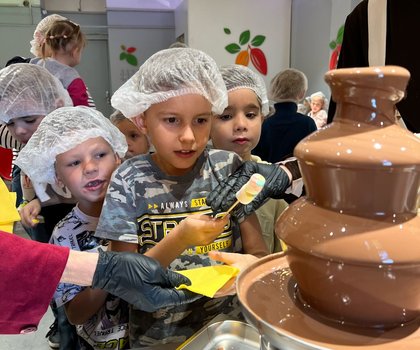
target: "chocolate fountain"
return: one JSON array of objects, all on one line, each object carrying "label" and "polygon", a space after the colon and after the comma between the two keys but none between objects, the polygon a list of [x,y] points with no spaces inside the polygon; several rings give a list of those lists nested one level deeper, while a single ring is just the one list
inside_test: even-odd
[{"label": "chocolate fountain", "polygon": [[264,348],[295,349],[351,349],[365,346],[371,349],[403,349],[420,348],[420,219],[418,215],[420,180],[420,140],[397,124],[395,105],[403,97],[410,73],[400,66],[340,69],[327,72],[325,78],[331,89],[333,98],[337,103],[337,112],[333,123],[303,139],[294,150],[299,162],[307,195],[293,203],[277,221],[276,233],[287,245],[287,251],[262,259],[242,273],[238,280],[238,295],[247,319],[261,331]]}]

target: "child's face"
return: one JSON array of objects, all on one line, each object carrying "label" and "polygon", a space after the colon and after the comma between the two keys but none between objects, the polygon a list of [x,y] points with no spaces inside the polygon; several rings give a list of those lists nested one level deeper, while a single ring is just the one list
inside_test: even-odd
[{"label": "child's face", "polygon": [[88,139],[67,152],[57,155],[56,160],[56,170],[57,180],[66,186],[78,201],[79,208],[88,215],[92,207],[96,204],[101,206],[106,194],[107,189],[112,173],[120,163],[119,159],[108,142],[101,137]]},{"label": "child's face", "polygon": [[21,117],[10,120],[10,121],[7,125],[8,128],[13,137],[21,143],[26,144],[37,129],[42,120],[45,116],[27,116],[25,117]]},{"label": "child's face", "polygon": [[116,123],[117,128],[125,135],[128,146],[128,150],[125,157],[130,158],[137,155],[144,154],[148,153],[149,149],[149,144],[146,136],[128,119]]},{"label": "child's face", "polygon": [[311,105],[311,109],[313,113],[316,113],[320,111],[323,107],[323,99],[317,98],[312,98]]},{"label": "child's face", "polygon": [[188,173],[194,166],[197,160],[204,150],[207,144],[209,138],[212,118],[211,105],[203,96],[196,94],[189,94],[172,98],[164,102],[152,105],[141,117],[140,122],[141,131],[147,135],[156,152],[152,156],[154,160],[162,171],[169,175],[179,176]]},{"label": "child's face", "polygon": [[221,149],[234,152],[241,156],[244,160],[249,160],[251,155],[251,151],[257,144],[260,138],[263,119],[261,112],[260,104],[254,91],[245,88],[231,91],[228,94],[228,107],[224,110],[223,114],[215,117],[212,123],[211,136],[212,141],[215,148]]}]

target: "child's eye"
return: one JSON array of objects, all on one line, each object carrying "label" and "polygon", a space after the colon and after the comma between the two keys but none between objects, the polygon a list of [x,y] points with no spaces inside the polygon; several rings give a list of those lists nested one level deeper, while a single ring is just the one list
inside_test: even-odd
[{"label": "child's eye", "polygon": [[222,120],[223,121],[227,121],[232,119],[232,115],[228,114],[223,114],[219,116],[218,115],[218,119]]},{"label": "child's eye", "polygon": [[29,119],[25,119],[25,123],[30,124],[35,123],[36,122],[36,118],[32,119],[33,118]]},{"label": "child's eye", "polygon": [[208,118],[197,118],[196,121],[196,123],[200,125],[203,124],[207,123],[208,122]]},{"label": "child's eye", "polygon": [[103,158],[104,157],[109,153],[105,152],[100,152],[96,154],[97,159],[98,158]]},{"label": "child's eye", "polygon": [[137,133],[133,133],[129,135],[129,138],[133,139],[134,140],[135,140],[141,137],[141,135]]},{"label": "child's eye", "polygon": [[169,124],[174,124],[178,122],[177,118],[175,117],[167,117],[169,118],[165,118],[165,122]]},{"label": "child's eye", "polygon": [[250,119],[255,119],[253,118],[257,117],[257,113],[253,112],[248,112],[247,114],[246,112],[246,117]]},{"label": "child's eye", "polygon": [[80,164],[80,162],[81,161],[77,160],[75,161],[74,161],[68,164],[67,166],[70,167],[74,167]]}]

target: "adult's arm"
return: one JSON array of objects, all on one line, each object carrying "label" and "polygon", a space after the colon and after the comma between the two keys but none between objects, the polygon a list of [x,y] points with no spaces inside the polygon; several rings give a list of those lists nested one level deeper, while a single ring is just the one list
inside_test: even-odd
[{"label": "adult's arm", "polygon": [[14,334],[31,332],[36,330],[40,320],[46,311],[59,281],[82,285],[91,285],[95,288],[100,288],[125,300],[136,307],[149,312],[163,307],[192,301],[195,297],[189,292],[175,290],[173,287],[183,283],[190,284],[189,280],[183,276],[174,272],[163,269],[157,261],[151,258],[135,253],[100,252],[96,253],[71,251],[67,248],[33,241],[0,231],[0,246],[1,250],[0,259],[0,334]]},{"label": "adult's arm", "polygon": [[69,249],[33,241],[0,231],[0,311],[0,334],[15,334],[35,331],[40,320],[46,311],[65,268],[69,254]]}]

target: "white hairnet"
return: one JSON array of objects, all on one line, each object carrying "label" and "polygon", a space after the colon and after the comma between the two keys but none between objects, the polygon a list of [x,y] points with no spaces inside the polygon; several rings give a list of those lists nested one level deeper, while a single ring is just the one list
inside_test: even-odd
[{"label": "white hairnet", "polygon": [[0,70],[0,122],[7,123],[13,119],[26,116],[44,116],[59,107],[73,105],[70,96],[59,80],[41,66],[27,63],[17,63]]},{"label": "white hairnet", "polygon": [[120,110],[126,117],[131,118],[137,116],[148,109],[151,105],[162,102],[174,97],[189,94],[199,94],[203,96],[211,103],[213,112],[220,115],[227,106],[227,94],[225,85],[215,61],[205,53],[196,49],[188,48],[173,48],[160,51],[151,56],[128,81],[121,86],[112,96],[111,103],[114,108]]},{"label": "white hairnet", "polygon": [[45,36],[48,30],[53,23],[60,20],[67,20],[67,18],[57,14],[52,14],[47,16],[40,21],[37,26],[33,34],[33,40],[29,41],[31,46],[30,51],[33,55],[40,58],[42,55],[42,46],[45,41]]},{"label": "white hairnet", "polygon": [[46,188],[47,184],[51,185],[57,193],[62,194],[56,184],[55,168],[54,166],[57,155],[68,151],[85,141],[91,138],[102,137],[107,141],[121,159],[125,154],[127,150],[127,145],[125,137],[114,125],[97,110],[84,106],[79,106],[75,107],[65,107],[57,109],[44,118],[26,145],[20,152],[16,160],[16,164],[21,168],[24,173],[28,175],[32,182],[36,193],[41,202],[50,199],[46,193]]},{"label": "white hairnet", "polygon": [[242,65],[235,64],[231,65],[222,66],[220,70],[228,92],[234,90],[238,89],[247,88],[253,90],[257,96],[260,101],[261,105],[261,111],[264,116],[267,116],[269,113],[269,101],[267,96],[267,92],[265,84],[262,78],[257,74],[247,67]]}]

